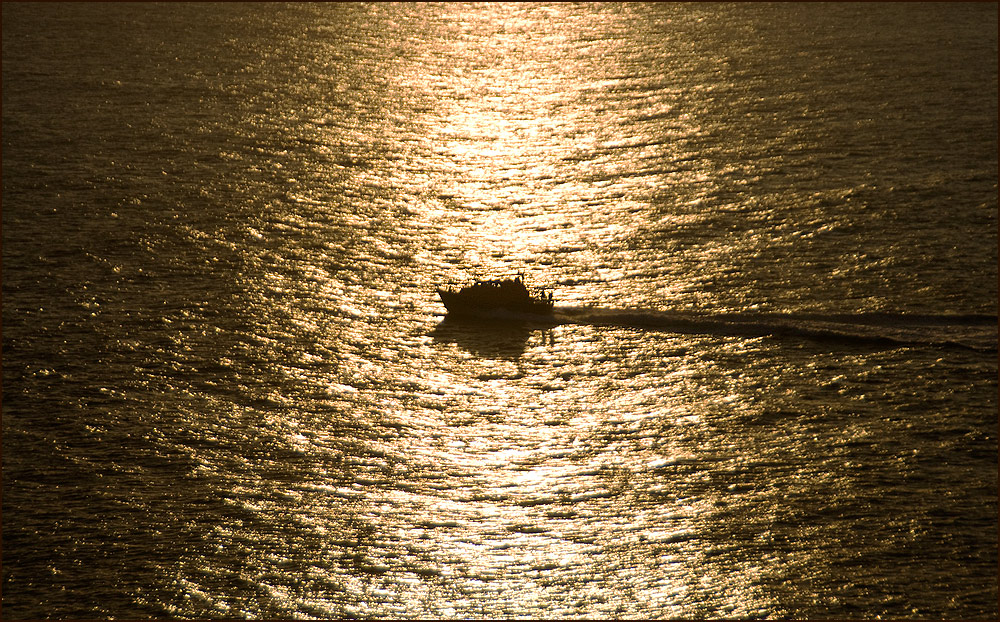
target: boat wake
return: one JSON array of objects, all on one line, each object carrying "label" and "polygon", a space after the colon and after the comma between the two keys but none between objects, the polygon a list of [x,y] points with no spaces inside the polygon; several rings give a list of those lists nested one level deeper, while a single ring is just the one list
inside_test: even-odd
[{"label": "boat wake", "polygon": [[557,306],[552,317],[553,323],[621,327],[681,333],[754,337],[767,336],[793,338],[884,347],[923,346],[967,349],[982,352],[997,352],[997,317],[988,315],[928,315],[885,313],[838,314],[792,313],[711,313]]}]

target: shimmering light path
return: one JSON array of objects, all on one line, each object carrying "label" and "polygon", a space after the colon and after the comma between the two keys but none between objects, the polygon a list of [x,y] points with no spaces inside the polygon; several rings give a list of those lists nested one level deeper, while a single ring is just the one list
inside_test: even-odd
[{"label": "shimmering light path", "polygon": [[[72,618],[995,618],[997,614],[997,5],[741,4],[40,4],[3,6],[3,618]],[[452,322],[433,292],[439,284],[518,273],[557,296],[554,321]]]}]

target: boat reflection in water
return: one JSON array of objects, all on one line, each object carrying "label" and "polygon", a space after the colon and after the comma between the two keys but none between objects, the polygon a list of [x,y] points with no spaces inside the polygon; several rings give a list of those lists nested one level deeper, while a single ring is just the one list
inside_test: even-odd
[{"label": "boat reflection in water", "polygon": [[[535,323],[513,320],[492,320],[467,317],[455,318],[449,315],[439,323],[430,333],[433,340],[439,343],[453,343],[475,356],[486,359],[517,361],[524,355],[532,335],[539,328]],[[547,339],[549,330],[542,326],[543,340]]]}]

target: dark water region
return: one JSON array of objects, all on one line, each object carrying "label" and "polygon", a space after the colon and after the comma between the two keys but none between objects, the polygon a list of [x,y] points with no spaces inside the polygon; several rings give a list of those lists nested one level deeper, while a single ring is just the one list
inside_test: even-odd
[{"label": "dark water region", "polygon": [[[2,9],[3,618],[498,618],[997,618],[997,4],[980,4],[160,4],[4,4]],[[446,320],[437,285],[517,273],[556,294],[552,319]]]}]

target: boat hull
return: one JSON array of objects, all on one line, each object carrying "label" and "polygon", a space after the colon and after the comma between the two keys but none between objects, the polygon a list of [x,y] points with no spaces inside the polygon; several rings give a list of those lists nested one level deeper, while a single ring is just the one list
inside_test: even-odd
[{"label": "boat hull", "polygon": [[522,300],[486,301],[458,292],[439,289],[436,291],[450,316],[481,317],[505,313],[509,314],[552,315],[553,309],[553,302],[546,300],[529,299]]}]

